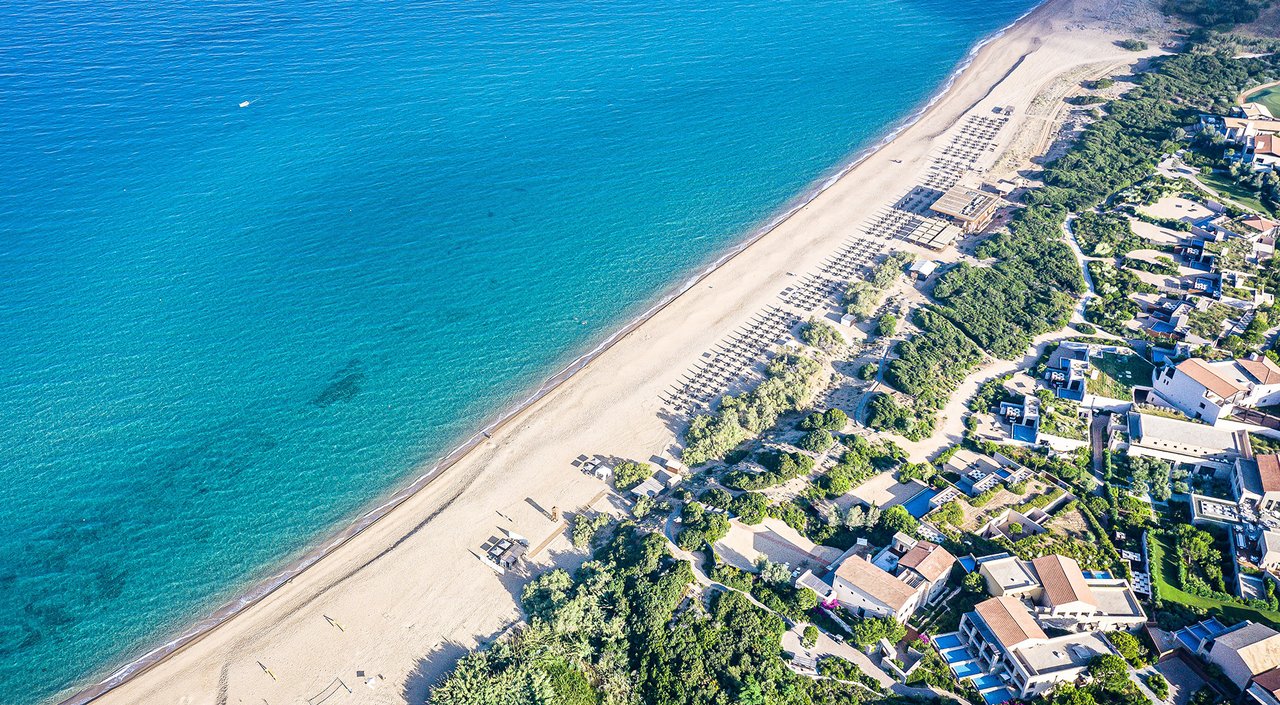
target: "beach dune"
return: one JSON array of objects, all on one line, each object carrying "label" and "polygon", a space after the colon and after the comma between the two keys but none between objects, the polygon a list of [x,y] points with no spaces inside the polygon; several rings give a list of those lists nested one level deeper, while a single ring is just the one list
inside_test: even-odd
[{"label": "beach dune", "polygon": [[1051,0],[979,52],[948,93],[908,129],[783,222],[653,315],[565,382],[480,442],[472,451],[386,515],[265,598],[117,686],[62,694],[72,702],[220,705],[227,703],[421,703],[429,686],[467,650],[498,635],[519,619],[518,596],[527,574],[500,575],[480,560],[485,543],[514,533],[530,540],[532,570],[581,561],[566,539],[564,518],[590,506],[611,507],[606,485],[572,465],[581,454],[641,459],[674,452],[679,424],[665,414],[663,398],[704,353],[766,307],[855,235],[860,224],[922,181],[934,152],[965,115],[991,115],[994,107],[1013,106],[1013,116],[1002,134],[1015,134],[1041,88],[1070,68],[1136,58],[1113,43],[1127,34],[1106,16],[1113,11],[1097,0]]}]

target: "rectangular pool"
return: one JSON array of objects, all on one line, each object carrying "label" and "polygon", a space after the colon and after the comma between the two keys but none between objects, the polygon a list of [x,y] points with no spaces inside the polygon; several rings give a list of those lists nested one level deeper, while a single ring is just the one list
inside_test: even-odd
[{"label": "rectangular pool", "polygon": [[932,640],[939,650],[945,650],[959,647],[963,643],[958,635],[953,633],[937,636]]},{"label": "rectangular pool", "polygon": [[977,690],[982,691],[1004,685],[1003,681],[997,676],[989,674],[985,674],[972,680]]},{"label": "rectangular pool", "polygon": [[960,647],[940,652],[944,659],[949,664],[953,664],[973,660],[974,657],[970,654],[966,648]]},{"label": "rectangular pool", "polygon": [[958,678],[963,679],[980,674],[981,670],[976,661],[970,661],[958,664],[952,664],[952,668]]},{"label": "rectangular pool", "polygon": [[927,514],[930,510],[930,500],[938,494],[938,490],[930,488],[921,491],[904,503],[904,507],[910,515],[917,519],[919,519]]},{"label": "rectangular pool", "polygon": [[997,690],[987,692],[982,694],[984,701],[990,705],[997,705],[1013,699],[1014,695],[1008,688],[1001,688]]}]

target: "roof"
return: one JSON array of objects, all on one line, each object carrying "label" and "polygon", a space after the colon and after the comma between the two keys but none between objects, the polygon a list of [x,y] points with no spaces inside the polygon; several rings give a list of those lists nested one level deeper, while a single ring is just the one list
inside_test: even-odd
[{"label": "roof", "polygon": [[1020,600],[1010,596],[1003,596],[989,599],[976,605],[975,610],[1001,645],[1008,649],[1032,639],[1047,639],[1046,635]]},{"label": "roof", "polygon": [[1262,535],[1262,545],[1264,549],[1264,554],[1270,554],[1274,552],[1280,553],[1280,532],[1265,530]]},{"label": "roof", "polygon": [[1044,590],[1044,596],[1050,606],[1056,606],[1079,602],[1097,606],[1097,601],[1092,591],[1086,583],[1078,564],[1075,560],[1056,554],[1035,558],[1032,563]]},{"label": "roof", "polygon": [[[1280,140],[1276,140],[1273,135],[1267,134],[1256,137],[1254,143],[1254,153],[1259,154],[1280,155]],[[1261,230],[1265,228],[1257,228]]]},{"label": "roof", "polygon": [[1257,465],[1262,492],[1280,491],[1280,456],[1273,454],[1257,455],[1255,461]]},{"label": "roof", "polygon": [[1274,668],[1256,676],[1253,682],[1274,695],[1280,692],[1280,668]]},{"label": "roof", "polygon": [[935,582],[946,577],[950,571],[955,561],[955,557],[944,548],[929,541],[920,541],[901,558],[897,564],[901,567],[910,568],[921,575],[930,582]]},{"label": "roof", "polygon": [[1258,359],[1241,359],[1236,361],[1237,365],[1260,384],[1275,384],[1280,383],[1280,366],[1266,356]]},{"label": "roof", "polygon": [[930,206],[933,211],[966,221],[975,219],[995,208],[998,203],[998,197],[994,194],[987,193],[963,186],[955,186],[949,189]]},{"label": "roof", "polygon": [[1203,424],[1146,414],[1132,413],[1130,417],[1130,433],[1140,444],[1152,441],[1160,441],[1225,453],[1240,452],[1236,438],[1231,432]]},{"label": "roof", "polygon": [[902,608],[915,594],[915,589],[858,555],[853,555],[842,562],[835,573],[836,577],[844,580],[856,588],[896,611]]},{"label": "roof", "polygon": [[1216,655],[1220,649],[1236,652],[1240,659],[1252,674],[1258,674],[1271,670],[1280,664],[1280,633],[1264,625],[1256,623],[1247,624],[1216,638],[1209,650],[1211,655]]},{"label": "roof", "polygon": [[1227,398],[1246,389],[1224,376],[1207,363],[1199,358],[1190,358],[1177,365],[1176,369],[1190,377],[1202,386],[1223,398]]},{"label": "roof", "polygon": [[[1241,224],[1260,232],[1268,232],[1276,227],[1276,223],[1269,219],[1258,216],[1248,216],[1239,221]],[[1273,135],[1259,136],[1256,141],[1259,143],[1266,141],[1267,147],[1265,150],[1254,150],[1266,153],[1276,153],[1272,150],[1280,147],[1280,140],[1277,140]]]}]

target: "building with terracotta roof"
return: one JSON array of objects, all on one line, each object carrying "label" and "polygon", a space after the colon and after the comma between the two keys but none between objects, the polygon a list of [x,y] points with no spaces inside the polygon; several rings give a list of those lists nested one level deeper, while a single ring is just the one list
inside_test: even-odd
[{"label": "building with terracotta roof", "polygon": [[1280,705],[1280,668],[1275,668],[1254,677],[1253,682],[1245,692],[1262,705]]},{"label": "building with terracotta roof", "polygon": [[1238,407],[1268,406],[1280,402],[1280,365],[1265,357],[1210,362],[1197,358],[1186,359],[1175,366],[1165,366],[1155,376],[1153,389],[1160,397],[1192,418],[1215,424],[1221,419],[1231,416]]},{"label": "building with terracotta roof", "polygon": [[1221,667],[1225,676],[1239,689],[1245,690],[1254,678],[1280,666],[1280,633],[1264,625],[1250,622],[1244,622],[1227,632],[1209,640],[1201,646],[1200,652],[1205,659]]},{"label": "building with terracotta roof", "polygon": [[1280,511],[1280,456],[1273,454],[1262,454],[1251,458],[1242,458],[1235,463],[1234,471],[1231,477],[1232,488],[1241,511],[1246,515],[1261,512],[1273,512]]},{"label": "building with terracotta roof", "polygon": [[1146,616],[1136,596],[1126,581],[1101,572],[1084,573],[1074,559],[1054,554],[1027,561],[1008,554],[998,554],[978,559],[978,571],[984,578],[991,595],[1023,599],[1035,619],[1043,626],[1074,631],[1108,631],[1135,627],[1146,622]]},{"label": "building with terracotta roof", "polygon": [[891,545],[870,561],[856,552],[848,552],[833,565],[834,569],[825,581],[808,571],[797,580],[797,586],[812,589],[827,603],[835,602],[861,616],[881,617],[890,616],[905,622],[920,606],[932,603],[943,594],[951,571],[956,559],[944,548],[932,542],[921,540],[902,534],[896,534]]},{"label": "building with terracotta roof", "polygon": [[834,573],[831,582],[835,599],[843,606],[862,616],[882,617],[892,616],[904,622],[921,603],[922,594],[916,588],[860,556],[854,555],[844,559]]},{"label": "building with terracotta roof", "polygon": [[962,616],[959,631],[955,633],[968,657],[979,671],[1000,678],[1016,697],[1029,698],[1044,692],[1058,683],[1073,682],[1083,674],[1096,656],[1115,653],[1103,636],[1095,632],[1077,633],[1051,638],[1045,633],[1026,604],[1015,597],[1006,595],[989,599],[977,605],[973,611]]}]

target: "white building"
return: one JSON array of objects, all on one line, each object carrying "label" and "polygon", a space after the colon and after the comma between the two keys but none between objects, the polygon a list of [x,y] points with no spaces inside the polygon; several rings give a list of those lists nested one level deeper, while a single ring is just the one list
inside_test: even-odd
[{"label": "white building", "polygon": [[1242,359],[1211,362],[1196,358],[1187,359],[1177,365],[1164,367],[1155,377],[1153,388],[1158,395],[1190,417],[1215,425],[1221,418],[1229,417],[1237,407],[1266,406],[1280,402],[1280,366],[1266,357],[1255,359]]},{"label": "white building", "polygon": [[1129,446],[1128,451],[1131,456],[1148,456],[1181,463],[1188,463],[1226,471],[1231,469],[1237,460],[1250,455],[1247,431],[1231,432],[1203,424],[1134,412],[1128,415]]},{"label": "white building", "polygon": [[1145,623],[1146,616],[1136,596],[1126,581],[1103,574],[1084,575],[1076,561],[1062,555],[1048,555],[1027,562],[1006,553],[978,560],[978,571],[986,580],[989,593],[999,597],[1015,597],[1025,601],[1038,623],[1050,627],[1075,631],[1107,631],[1132,628]]},{"label": "white building", "polygon": [[976,657],[978,667],[982,672],[1006,679],[1007,686],[1017,697],[1028,698],[1039,694],[1059,683],[1074,681],[1082,675],[1096,656],[1114,653],[1104,636],[1097,633],[1070,634],[1049,639],[1023,602],[1012,596],[992,597],[977,605],[974,611],[963,615],[957,634],[967,651]]},{"label": "white building", "polygon": [[1237,460],[1231,478],[1231,486],[1241,510],[1246,513],[1273,512],[1280,510],[1280,456],[1273,454],[1257,455],[1252,461],[1246,458]]},{"label": "white building", "polygon": [[904,622],[922,605],[928,604],[942,594],[955,559],[947,550],[929,541],[920,541],[898,534],[891,550],[896,557],[893,573],[856,554],[844,557],[826,581],[807,571],[797,581],[797,586],[812,589],[826,602],[834,601],[862,617],[892,617]]}]

